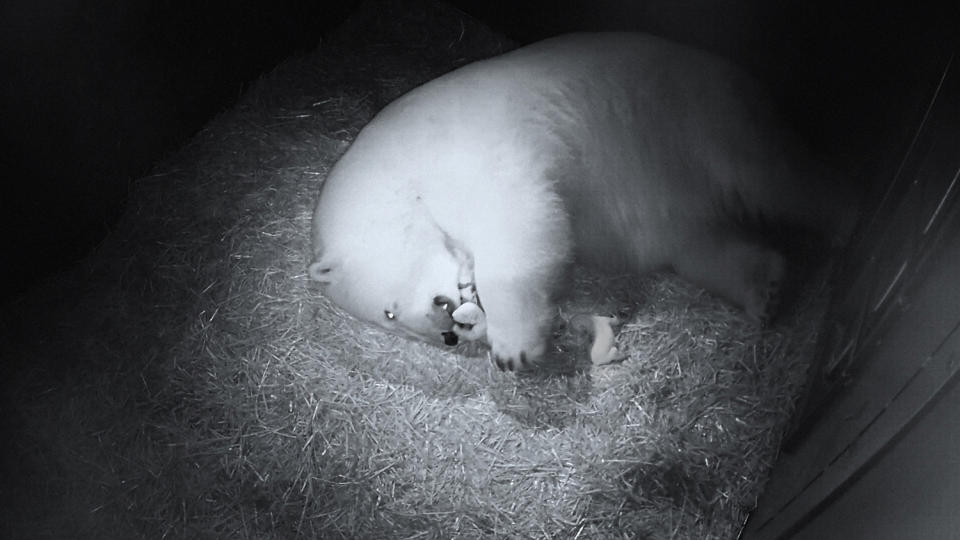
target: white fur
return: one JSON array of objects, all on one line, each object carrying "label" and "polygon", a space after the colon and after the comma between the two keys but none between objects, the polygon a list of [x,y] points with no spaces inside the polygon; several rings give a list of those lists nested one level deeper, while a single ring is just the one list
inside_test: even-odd
[{"label": "white fur", "polygon": [[746,240],[727,233],[731,213],[764,213],[819,227],[834,218],[808,195],[808,179],[797,181],[811,162],[773,119],[753,82],[733,66],[715,57],[650,36],[631,34],[579,34],[552,39],[456,70],[414,90],[388,106],[366,126],[326,180],[314,217],[315,256],[310,275],[328,284],[325,292],[350,312],[387,328],[437,342],[453,323],[437,312],[434,296],[458,299],[458,250],[472,257],[478,293],[486,314],[487,337],[495,356],[511,366],[543,355],[547,328],[554,314],[552,296],[563,267],[576,252],[582,259],[642,271],[658,267],[691,268],[690,277],[746,306],[766,302],[767,289],[758,292],[732,253],[749,252],[760,279],[780,279],[762,272],[783,266],[775,253],[756,249]]}]

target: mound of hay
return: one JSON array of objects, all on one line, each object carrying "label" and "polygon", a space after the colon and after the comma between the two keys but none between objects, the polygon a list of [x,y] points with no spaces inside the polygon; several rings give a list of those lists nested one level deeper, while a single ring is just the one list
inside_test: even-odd
[{"label": "mound of hay", "polygon": [[[761,333],[723,303],[672,276],[604,280],[577,270],[573,296],[560,307],[557,347],[565,368],[520,376],[499,373],[480,351],[446,350],[393,337],[358,323],[330,304],[307,278],[310,215],[317,191],[330,166],[373,113],[405,90],[459,65],[507,50],[511,44],[455,10],[434,4],[375,2],[367,6],[313,53],[289,61],[261,79],[236,108],[215,120],[186,147],[136,184],[129,210],[115,233],[93,256],[10,307],[4,317],[4,470],[4,537],[107,537],[524,538],[734,538],[762,488],[803,378],[824,305],[825,290],[808,291],[775,328]],[[562,328],[573,313],[617,313],[624,321],[618,340],[628,359],[597,368],[583,363],[588,345]]]}]

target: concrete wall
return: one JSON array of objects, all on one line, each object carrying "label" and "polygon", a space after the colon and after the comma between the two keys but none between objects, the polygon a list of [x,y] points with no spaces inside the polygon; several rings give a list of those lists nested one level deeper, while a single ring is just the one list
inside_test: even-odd
[{"label": "concrete wall", "polygon": [[884,454],[846,491],[816,516],[793,537],[799,540],[815,540],[835,538],[848,540],[955,539],[960,531],[960,429],[960,386],[954,381],[910,431]]},{"label": "concrete wall", "polygon": [[956,451],[960,428],[957,413],[957,384],[960,380],[960,237],[960,70],[955,62],[945,72],[919,125],[909,151],[899,156],[876,212],[863,222],[863,233],[847,255],[849,264],[840,277],[832,313],[821,337],[822,353],[815,364],[800,426],[782,453],[745,537],[750,539],[815,538],[956,538],[960,501],[960,454]]}]

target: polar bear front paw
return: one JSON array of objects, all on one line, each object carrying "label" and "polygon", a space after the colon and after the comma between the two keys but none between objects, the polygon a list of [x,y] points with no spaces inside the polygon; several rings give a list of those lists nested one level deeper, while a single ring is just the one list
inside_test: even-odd
[{"label": "polar bear front paw", "polygon": [[502,371],[515,371],[527,369],[533,366],[535,360],[542,356],[544,348],[543,344],[526,350],[510,350],[493,343],[491,346],[493,360],[498,369]]},{"label": "polar bear front paw", "polygon": [[546,289],[547,280],[537,275],[524,277],[511,274],[499,279],[485,279],[478,273],[478,289],[483,299],[483,306],[486,316],[486,339],[491,348],[491,356],[495,365],[502,371],[514,371],[533,367],[545,353],[547,337],[554,312],[554,308]]},{"label": "polar bear front paw", "polygon": [[546,349],[545,326],[545,309],[530,309],[533,302],[522,302],[514,305],[515,309],[506,311],[507,317],[497,317],[498,311],[491,312],[488,305],[487,316],[487,340],[491,348],[494,363],[502,371],[515,371],[533,367],[540,360]]}]

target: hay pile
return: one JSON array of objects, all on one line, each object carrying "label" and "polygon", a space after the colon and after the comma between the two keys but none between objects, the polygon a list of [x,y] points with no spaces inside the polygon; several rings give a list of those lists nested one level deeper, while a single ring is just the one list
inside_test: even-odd
[{"label": "hay pile", "polygon": [[[562,369],[518,376],[497,372],[480,351],[449,351],[389,336],[349,319],[323,298],[307,277],[309,218],[320,182],[355,133],[379,108],[407,89],[473,59],[502,52],[511,45],[457,11],[428,3],[370,3],[314,53],[285,63],[260,81],[233,110],[212,122],[194,141],[138,183],[122,225],[91,258],[7,309],[3,321],[5,445],[4,537],[108,537],[527,538],[734,538],[763,485],[803,376],[823,306],[824,290],[809,292],[774,330],[760,333],[722,303],[671,276],[603,280],[578,270],[574,296],[562,305],[557,329]],[[584,363],[587,345],[563,330],[570,313],[612,313],[626,321],[618,338],[629,359],[594,369]]]}]

